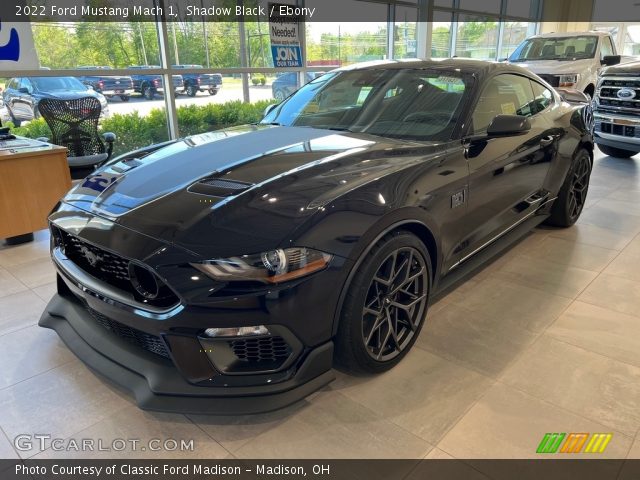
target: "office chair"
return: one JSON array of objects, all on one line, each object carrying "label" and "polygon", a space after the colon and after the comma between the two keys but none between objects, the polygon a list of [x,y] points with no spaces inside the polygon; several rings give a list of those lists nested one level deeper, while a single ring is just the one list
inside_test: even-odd
[{"label": "office chair", "polygon": [[68,149],[67,159],[73,176],[74,172],[97,168],[107,161],[111,156],[116,135],[110,132],[104,133],[101,137],[98,133],[98,122],[101,111],[100,101],[92,96],[73,99],[65,99],[43,98],[38,104],[38,110],[47,123],[52,133],[52,139],[41,139]]}]

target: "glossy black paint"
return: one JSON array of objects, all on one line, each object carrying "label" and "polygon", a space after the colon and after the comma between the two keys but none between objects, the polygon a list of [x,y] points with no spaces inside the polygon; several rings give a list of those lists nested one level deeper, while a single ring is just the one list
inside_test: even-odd
[{"label": "glossy black paint", "polygon": [[[343,295],[358,264],[377,239],[393,229],[409,229],[424,241],[432,259],[434,296],[452,278],[471,266],[477,253],[520,224],[529,228],[545,219],[578,148],[594,149],[587,105],[570,105],[554,93],[554,105],[529,119],[530,127],[512,136],[469,137],[468,119],[482,88],[493,75],[511,73],[541,80],[516,66],[464,60],[438,62],[393,62],[364,68],[458,68],[475,79],[465,101],[464,112],[449,141],[440,143],[403,141],[362,134],[305,128],[254,125],[203,134],[116,159],[73,188],[49,218],[52,224],[83,241],[149,267],[180,299],[176,306],[160,311],[112,300],[109,288],[89,288],[65,268],[64,252],[53,245],[54,261],[59,273],[59,292],[42,316],[41,325],[55,329],[86,362],[113,377],[118,368],[95,366],[110,361],[137,372],[146,379],[147,394],[161,399],[138,402],[145,408],[187,411],[211,411],[191,404],[189,396],[224,397],[246,395],[258,396],[252,411],[263,411],[261,396],[298,388],[299,394],[281,396],[269,404],[276,409],[309,392],[300,386],[300,372],[315,372],[311,378],[329,380],[330,355]],[[301,245],[334,255],[327,269],[289,283],[267,286],[225,284],[200,274],[188,263],[252,253]],[[206,327],[273,326],[295,345],[293,358],[281,369],[233,376],[221,373],[198,339]],[[84,303],[93,310],[126,326],[163,338],[170,352],[170,361],[139,349],[125,362],[113,355],[125,346],[112,334],[97,335],[86,312],[79,307]],[[212,177],[249,185],[236,195],[212,197],[194,186],[203,179]],[[172,388],[159,387],[151,380],[158,365],[174,370]],[[138,381],[128,387],[139,392],[146,382]],[[215,411],[235,411],[215,402]],[[76,336],[58,318],[67,318]]]}]

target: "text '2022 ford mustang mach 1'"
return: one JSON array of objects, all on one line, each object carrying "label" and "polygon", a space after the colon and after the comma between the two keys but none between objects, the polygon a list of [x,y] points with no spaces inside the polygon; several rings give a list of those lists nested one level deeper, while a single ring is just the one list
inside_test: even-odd
[{"label": "text '2022 ford mustang mach 1'", "polygon": [[40,320],[40,326],[55,329],[72,351],[94,370],[132,391],[140,408],[165,411],[235,414],[273,410],[297,401],[333,380],[333,365],[358,373],[382,372],[396,365],[411,348],[423,326],[429,302],[540,222],[567,228],[577,220],[585,203],[593,157],[592,121],[589,103],[568,102],[537,76],[517,66],[451,58],[444,61],[407,61],[357,65],[333,71],[312,81],[282,103],[269,109],[261,123],[197,135],[136,151],[111,161],[75,186],[51,213],[52,256],[57,272],[57,291]]}]

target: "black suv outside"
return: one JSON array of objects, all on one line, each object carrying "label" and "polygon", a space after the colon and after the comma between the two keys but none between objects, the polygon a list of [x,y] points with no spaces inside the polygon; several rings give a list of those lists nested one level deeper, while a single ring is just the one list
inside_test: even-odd
[{"label": "black suv outside", "polygon": [[[86,75],[77,78],[84,84],[90,86],[96,91],[103,94],[108,100],[118,95],[123,102],[129,101],[130,97],[134,92],[132,78],[128,76]],[[111,70],[110,66],[83,66],[77,68],[80,70]]]},{"label": "black suv outside", "polygon": [[[182,74],[183,80],[184,90],[188,96],[194,97],[199,92],[208,91],[210,95],[216,95],[222,86],[222,74],[198,73],[187,73]],[[172,65],[173,69],[195,69],[204,68],[202,65],[188,64]]]},{"label": "black suv outside", "polygon": [[7,108],[10,119],[17,128],[24,121],[28,121],[39,118],[38,104],[42,98],[70,99],[91,96],[98,98],[101,104],[101,118],[108,116],[108,106],[105,97],[100,93],[88,88],[74,77],[18,77],[10,79],[3,93],[3,101]]}]

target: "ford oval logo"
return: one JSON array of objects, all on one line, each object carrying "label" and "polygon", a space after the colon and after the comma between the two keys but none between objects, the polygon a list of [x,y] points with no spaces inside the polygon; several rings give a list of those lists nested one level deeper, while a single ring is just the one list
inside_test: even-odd
[{"label": "ford oval logo", "polygon": [[618,90],[617,95],[618,98],[627,100],[635,98],[636,94],[636,93],[634,89],[626,88],[622,88]]}]

